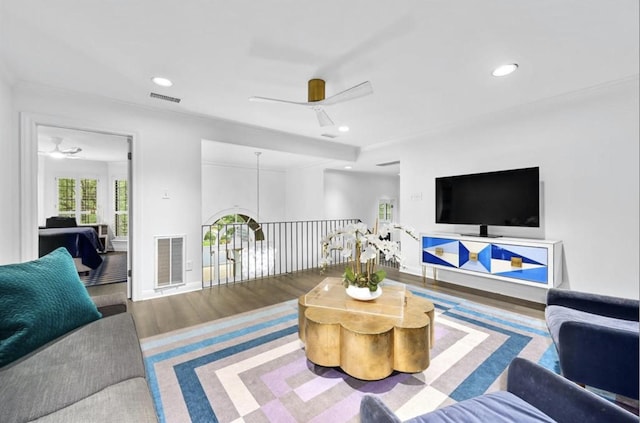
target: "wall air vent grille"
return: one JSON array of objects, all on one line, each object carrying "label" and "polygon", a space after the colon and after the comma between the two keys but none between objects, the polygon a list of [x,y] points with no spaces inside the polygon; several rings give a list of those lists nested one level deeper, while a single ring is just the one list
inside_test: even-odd
[{"label": "wall air vent grille", "polygon": [[180,103],[181,101],[181,99],[152,92],[150,93],[150,97],[162,100],[176,103]]},{"label": "wall air vent grille", "polygon": [[155,236],[155,256],[156,260],[155,267],[155,284],[156,288],[162,288],[184,284],[185,278],[185,237],[182,235],[178,236]]}]

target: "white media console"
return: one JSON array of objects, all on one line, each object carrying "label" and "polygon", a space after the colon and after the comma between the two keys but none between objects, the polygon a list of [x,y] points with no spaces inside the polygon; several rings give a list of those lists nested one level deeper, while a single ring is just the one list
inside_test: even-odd
[{"label": "white media console", "polygon": [[429,234],[421,234],[421,262],[423,267],[431,267],[435,270],[439,269],[543,288],[556,287],[562,283],[562,242],[558,241],[501,237],[493,238],[471,236],[443,233],[433,233]]}]

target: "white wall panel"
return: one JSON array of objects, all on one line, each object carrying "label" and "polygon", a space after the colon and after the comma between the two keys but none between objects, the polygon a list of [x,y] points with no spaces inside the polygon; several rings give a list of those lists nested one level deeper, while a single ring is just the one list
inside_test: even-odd
[{"label": "white wall panel", "polygon": [[19,180],[19,142],[17,136],[17,115],[12,111],[13,93],[8,79],[0,69],[0,193],[3,205],[0,209],[0,232],[2,236],[0,243],[0,264],[12,263],[19,260],[20,245],[21,241],[19,230],[20,225],[19,214],[19,192],[18,188]]},{"label": "white wall panel", "polygon": [[[257,201],[258,194],[256,169],[228,166],[217,164],[203,163],[202,168],[202,223],[212,223],[221,216],[232,213],[248,213],[250,217],[257,219],[258,206]],[[260,222],[283,221],[285,216],[286,173],[282,171],[260,169]]]},{"label": "white wall panel", "polygon": [[379,199],[397,200],[399,193],[399,179],[397,175],[390,176],[342,171],[326,171],[324,175],[324,199],[325,215],[327,219],[358,218],[364,221],[368,226],[373,227],[378,214],[378,203]]},{"label": "white wall panel", "polygon": [[[419,137],[402,144],[402,165],[401,192],[402,220],[411,223],[422,232],[442,232],[465,233],[478,231],[478,227],[434,224],[434,177],[533,166],[539,166],[543,197],[541,228],[489,227],[489,233],[512,236],[562,240],[564,249],[564,288],[635,298],[639,296],[639,171],[638,78],[623,82],[534,104],[428,136]],[[532,294],[513,286],[438,272],[442,279],[531,299]],[[407,265],[412,273],[420,272],[417,254],[408,257]]]}]

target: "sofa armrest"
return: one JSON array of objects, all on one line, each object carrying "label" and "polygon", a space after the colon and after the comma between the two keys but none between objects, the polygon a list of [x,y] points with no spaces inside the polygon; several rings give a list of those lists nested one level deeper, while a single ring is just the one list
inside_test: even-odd
[{"label": "sofa armrest", "polygon": [[546,369],[527,360],[518,357],[513,360],[508,369],[507,384],[507,390],[517,396],[560,423],[571,423],[575,422],[588,423],[607,422],[638,423],[638,418],[620,407],[588,391],[574,383]]},{"label": "sofa armrest", "polygon": [[639,346],[640,338],[639,333],[617,328],[595,325],[583,322],[567,321],[560,326],[558,337],[558,351],[563,375],[570,380],[583,384],[618,393],[631,398],[638,398],[639,354]]},{"label": "sofa armrest", "polygon": [[362,399],[360,405],[360,423],[401,423],[397,416],[377,397],[369,394],[366,394]]},{"label": "sofa armrest", "polygon": [[116,314],[123,313],[127,311],[127,298],[125,294],[121,292],[117,292],[117,293],[93,296],[92,299],[96,305],[96,306],[103,317],[107,317]]},{"label": "sofa armrest", "polygon": [[547,294],[547,305],[558,305],[586,312],[614,318],[635,321],[640,321],[640,301],[636,300],[588,293],[568,290],[564,289],[550,288]]}]

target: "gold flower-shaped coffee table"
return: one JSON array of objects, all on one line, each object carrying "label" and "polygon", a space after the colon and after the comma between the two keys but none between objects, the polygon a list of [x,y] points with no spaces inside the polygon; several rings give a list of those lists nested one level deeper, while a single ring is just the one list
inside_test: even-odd
[{"label": "gold flower-shaped coffee table", "polygon": [[326,278],[307,294],[299,297],[299,337],[305,345],[306,356],[312,363],[329,367],[340,367],[348,374],[361,380],[378,380],[387,377],[394,371],[413,373],[423,371],[429,366],[430,352],[434,339],[433,321],[434,317],[434,307],[432,302],[412,295],[403,284],[385,282],[382,296],[372,301],[360,301],[352,299],[346,294],[341,278]]}]

